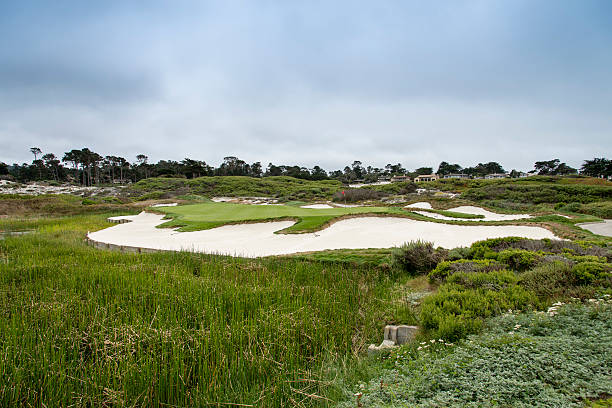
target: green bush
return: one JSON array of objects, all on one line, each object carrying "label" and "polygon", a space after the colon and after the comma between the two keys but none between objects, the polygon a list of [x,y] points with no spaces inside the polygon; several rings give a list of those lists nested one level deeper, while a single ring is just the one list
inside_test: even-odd
[{"label": "green bush", "polygon": [[573,213],[579,212],[581,208],[581,204],[579,203],[574,202],[562,206],[558,208],[554,207],[557,209],[561,211],[570,212],[575,212]]},{"label": "green bush", "polygon": [[602,201],[586,204],[581,206],[579,212],[587,214],[606,219],[612,218],[612,201]]},{"label": "green bush", "polygon": [[587,285],[601,280],[610,279],[611,276],[612,264],[603,263],[595,262],[584,262],[576,265],[572,268],[572,272],[575,278],[579,284]]},{"label": "green bush", "polygon": [[420,316],[423,327],[428,331],[431,336],[442,338],[446,340],[455,341],[469,334],[478,332],[481,328],[485,318],[498,315],[508,310],[525,310],[539,304],[535,294],[517,285],[509,285],[499,291],[489,290],[484,288],[468,289],[456,284],[444,284],[437,293],[425,298],[423,302]]},{"label": "green bush", "polygon": [[444,261],[439,263],[434,270],[433,270],[427,275],[431,283],[436,281],[441,282],[445,280],[452,275],[459,272],[470,273],[486,271],[499,270],[504,269],[504,266],[490,259],[482,260],[473,260],[462,259],[454,261]]},{"label": "green bush", "polygon": [[537,253],[525,250],[517,249],[511,249],[502,251],[497,254],[497,259],[498,261],[507,265],[514,270],[523,271],[528,269],[536,265],[541,259],[542,255]]},{"label": "green bush", "polygon": [[97,204],[97,202],[89,198],[84,198],[81,203],[84,205],[92,205]]},{"label": "green bush", "polygon": [[411,275],[416,275],[423,274],[433,269],[443,258],[442,251],[438,251],[433,247],[433,243],[419,240],[412,241],[392,250],[392,261],[394,265],[401,270],[407,272]]},{"label": "green bush", "polygon": [[468,259],[470,256],[471,252],[471,248],[467,247],[456,247],[458,248],[451,249],[448,253],[445,259],[445,260],[450,261],[452,261],[462,259]]},{"label": "green bush", "polygon": [[540,265],[532,269],[521,274],[518,283],[526,289],[534,292],[540,299],[553,299],[557,300],[567,297],[576,295],[571,289],[574,281],[574,276],[572,273],[572,266],[565,262],[557,261]]},{"label": "green bush", "polygon": [[483,289],[498,291],[510,285],[517,283],[518,279],[517,275],[513,272],[505,270],[494,270],[496,271],[478,272],[461,272],[455,273],[448,277],[447,283],[452,284],[457,284],[469,289],[478,288],[485,288]]}]

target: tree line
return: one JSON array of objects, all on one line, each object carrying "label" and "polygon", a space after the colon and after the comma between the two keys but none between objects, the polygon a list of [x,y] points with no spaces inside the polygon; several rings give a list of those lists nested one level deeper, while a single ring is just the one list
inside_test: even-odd
[{"label": "tree line", "polygon": [[[317,165],[311,168],[294,165],[276,165],[270,162],[265,169],[260,162],[248,163],[234,156],[224,157],[223,162],[217,167],[210,166],[204,161],[188,158],[179,161],[169,160],[161,160],[156,163],[149,163],[147,156],[139,153],[132,162],[121,156],[108,155],[103,156],[87,148],[75,149],[65,152],[61,158],[53,153],[46,153],[36,146],[29,150],[35,156],[31,163],[16,164],[9,165],[0,161],[0,177],[12,179],[19,182],[42,181],[70,182],[86,186],[106,184],[123,184],[133,182],[150,177],[177,177],[194,178],[204,176],[248,176],[253,177],[286,176],[310,180],[322,180],[335,179],[345,183],[358,182],[369,183],[395,176],[405,176],[412,177],[434,173],[434,167],[421,167],[411,171],[404,168],[401,163],[387,165],[383,168],[364,166],[361,161],[356,161],[340,170],[328,171]],[[483,177],[489,174],[506,172],[498,162],[479,163],[475,166],[465,167],[444,161],[439,164],[436,173],[441,176],[458,173],[473,177]],[[530,174],[549,175],[576,174],[578,170],[570,167],[558,159],[536,162]],[[597,158],[585,161],[580,170],[581,174],[597,177],[612,177],[612,161],[604,158]],[[525,174],[513,169],[508,175],[518,177]]]}]

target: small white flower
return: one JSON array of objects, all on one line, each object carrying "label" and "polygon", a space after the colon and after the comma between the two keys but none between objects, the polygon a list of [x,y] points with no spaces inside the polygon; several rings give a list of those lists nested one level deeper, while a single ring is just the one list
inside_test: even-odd
[{"label": "small white flower", "polygon": [[430,340],[430,343],[435,343],[436,341],[437,340],[434,339]]},{"label": "small white flower", "polygon": [[417,349],[418,350],[420,350],[424,347],[419,346]]}]

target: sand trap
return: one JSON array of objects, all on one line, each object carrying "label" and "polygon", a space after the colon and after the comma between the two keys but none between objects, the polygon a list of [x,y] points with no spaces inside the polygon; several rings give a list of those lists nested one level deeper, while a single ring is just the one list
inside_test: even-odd
[{"label": "sand trap", "polygon": [[335,208],[327,204],[310,204],[312,205],[308,205],[300,206],[300,208],[313,209],[328,209]]},{"label": "sand trap", "polygon": [[162,203],[158,204],[155,204],[150,207],[171,207],[176,206],[179,204],[177,203]]},{"label": "sand trap", "polygon": [[447,210],[453,212],[458,212],[468,214],[483,215],[485,219],[478,219],[484,221],[502,221],[522,219],[532,217],[528,214],[502,214],[494,213],[479,207],[471,206],[460,206]]},{"label": "sand trap", "polygon": [[604,220],[603,222],[587,223],[575,224],[582,228],[587,230],[595,234],[605,236],[612,237],[612,220]]},{"label": "sand trap", "polygon": [[404,208],[412,208],[429,209],[433,209],[430,203],[428,202],[417,202],[405,206]]},{"label": "sand trap", "polygon": [[407,241],[419,239],[431,241],[437,246],[448,248],[471,245],[475,241],[498,237],[515,236],[538,239],[547,238],[556,238],[551,232],[541,227],[529,226],[479,226],[451,225],[413,220],[405,218],[383,217],[365,217],[342,220],[317,233],[299,234],[274,234],[274,232],[292,225],[294,221],[286,221],[248,224],[228,225],[209,230],[190,232],[177,232],[177,230],[154,228],[164,222],[160,214],[142,213],[138,215],[121,217],[131,221],[88,234],[91,240],[103,243],[152,249],[173,250],[181,250],[249,257],[255,257],[331,249],[386,248],[400,245]]},{"label": "sand trap", "polygon": [[344,208],[351,208],[360,207],[364,205],[354,205],[348,204],[334,203],[334,206]]}]

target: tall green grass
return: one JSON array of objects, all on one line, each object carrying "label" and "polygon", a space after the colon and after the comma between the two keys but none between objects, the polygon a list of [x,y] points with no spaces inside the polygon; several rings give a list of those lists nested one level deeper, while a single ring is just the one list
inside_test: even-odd
[{"label": "tall green grass", "polygon": [[[325,405],[323,385],[317,379],[324,363],[336,361],[359,351],[366,342],[377,340],[385,320],[393,312],[384,299],[391,282],[380,269],[305,262],[293,259],[251,260],[187,253],[127,254],[97,250],[84,245],[84,232],[105,227],[104,216],[78,216],[24,225],[37,228],[37,233],[0,240],[0,406],[222,406],[240,404],[262,407]],[[19,229],[19,222],[0,220],[0,229]]]}]

